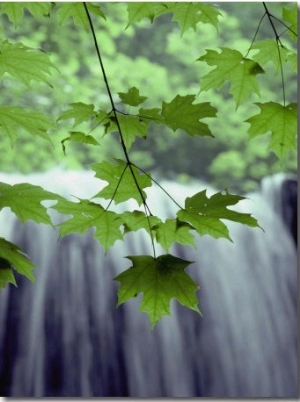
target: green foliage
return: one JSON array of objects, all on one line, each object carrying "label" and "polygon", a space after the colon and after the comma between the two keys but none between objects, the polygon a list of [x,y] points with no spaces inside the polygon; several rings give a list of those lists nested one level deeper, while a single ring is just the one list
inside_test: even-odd
[{"label": "green foliage", "polygon": [[295,103],[284,106],[273,102],[269,102],[267,103],[257,103],[257,106],[261,109],[259,114],[253,116],[246,121],[251,124],[249,131],[249,135],[253,137],[264,134],[269,131],[273,132],[269,146],[278,156],[282,160],[287,155],[289,151],[297,147],[296,141],[297,125],[297,106]]},{"label": "green foliage", "polygon": [[140,174],[135,166],[129,165],[121,160],[116,160],[117,165],[105,161],[99,164],[93,165],[93,169],[96,173],[96,177],[108,182],[108,185],[101,190],[95,197],[101,197],[105,199],[112,200],[116,203],[120,203],[128,200],[132,198],[136,200],[139,206],[141,205],[147,196],[143,189],[151,186],[152,184],[150,175]]},{"label": "green foliage", "polygon": [[257,220],[249,214],[241,213],[228,209],[227,206],[235,205],[244,198],[240,196],[229,194],[226,190],[225,194],[217,193],[209,198],[206,195],[206,190],[204,190],[185,200],[185,209],[178,212],[177,215],[180,221],[189,223],[201,235],[209,234],[211,236],[217,238],[223,237],[231,240],[228,229],[221,219],[225,219],[241,223],[253,227],[258,226]]},{"label": "green foliage", "polygon": [[30,280],[34,282],[35,278],[32,272],[34,266],[28,259],[25,253],[16,245],[10,242],[5,239],[0,237],[0,289],[5,287],[7,283],[11,283],[16,286],[15,278],[13,272],[13,268],[18,272],[28,278]]},{"label": "green foliage", "polygon": [[207,102],[200,104],[193,104],[196,95],[188,95],[183,97],[178,95],[169,103],[163,102],[162,109],[163,122],[173,130],[182,129],[192,136],[194,135],[213,136],[207,124],[199,121],[201,119],[208,117],[216,117],[216,109]]},{"label": "green foliage", "polygon": [[26,183],[11,185],[4,183],[0,183],[0,208],[9,207],[23,223],[30,219],[40,223],[51,224],[51,220],[47,212],[47,208],[42,205],[41,202],[47,200],[58,200],[62,198],[59,195],[49,192],[38,186],[36,186]]},{"label": "green foliage", "polygon": [[118,306],[131,298],[135,297],[141,292],[143,292],[143,299],[140,306],[140,311],[147,313],[153,329],[157,322],[165,315],[170,315],[170,302],[172,298],[176,299],[183,305],[201,314],[198,306],[198,302],[195,293],[199,288],[195,282],[183,270],[192,263],[168,254],[154,258],[148,255],[134,256],[126,257],[132,261],[133,265],[128,269],[116,277],[115,280],[120,281],[121,285],[118,291]]},{"label": "green foliage", "polygon": [[221,48],[221,54],[214,50],[210,50],[206,51],[206,54],[198,59],[200,61],[204,61],[211,66],[216,66],[216,68],[203,77],[201,83],[201,90],[206,91],[213,88],[218,88],[227,81],[230,81],[231,85],[231,92],[236,102],[237,108],[241,103],[245,102],[252,93],[260,94],[259,90],[259,86],[256,80],[256,75],[264,73],[264,71],[258,63],[246,58],[238,51],[227,48]]},{"label": "green foliage", "polygon": [[14,44],[6,40],[1,42],[0,55],[0,77],[6,72],[29,87],[31,80],[40,81],[49,84],[48,77],[51,73],[51,69],[55,67],[50,60],[49,55],[40,50],[33,49],[18,43]]},{"label": "green foliage", "polygon": [[18,129],[23,129],[31,135],[35,135],[40,137],[48,141],[51,141],[48,135],[48,131],[53,127],[51,122],[45,114],[37,112],[33,112],[23,108],[17,107],[0,107],[0,129],[1,133],[8,137],[12,145],[18,136]]},{"label": "green foliage", "polygon": [[[231,183],[257,180],[276,166],[291,160],[290,156],[296,149],[296,124],[297,120],[294,84],[286,77],[292,77],[297,68],[295,43],[297,28],[297,5],[276,8],[282,13],[276,17],[269,11],[269,5],[213,4],[180,2],[136,3],[1,3],[0,15],[3,20],[3,38],[0,42],[0,74],[3,103],[0,107],[0,134],[16,150],[11,163],[19,163],[23,170],[29,169],[27,160],[44,160],[44,167],[59,148],[53,160],[56,165],[63,156],[77,164],[91,165],[97,178],[108,184],[90,200],[80,199],[74,202],[36,186],[24,183],[13,185],[0,182],[0,210],[8,206],[23,223],[27,220],[53,225],[43,201],[52,200],[52,207],[66,218],[59,224],[61,237],[76,232],[82,234],[94,227],[95,237],[107,251],[117,240],[123,240],[127,233],[143,230],[148,234],[153,256],[130,256],[133,266],[116,278],[120,283],[118,305],[139,294],[144,293],[140,309],[148,314],[152,328],[165,315],[170,314],[170,302],[174,297],[183,305],[199,313],[196,292],[199,288],[184,271],[190,263],[170,254],[156,256],[157,242],[168,252],[174,243],[195,246],[195,235],[230,238],[226,220],[254,227],[260,226],[255,218],[246,213],[240,213],[230,208],[245,198],[225,190],[208,197],[205,190],[187,198],[183,208],[168,194],[179,208],[175,217],[165,220],[153,215],[147,197],[147,189],[154,181],[144,162],[155,165],[158,159],[175,169],[188,165],[197,177],[206,169],[210,178],[218,178],[224,187],[224,176]],[[33,265],[17,246],[0,238],[0,288],[9,283],[16,285],[13,268],[33,281]],[[111,205],[127,202],[133,199],[142,210],[129,210],[118,213],[110,210]],[[231,6],[248,10],[258,10],[253,18],[234,17]],[[2,140],[0,146],[3,169],[9,169],[8,153]],[[100,198],[108,201],[106,208],[94,200]],[[46,148],[34,141],[45,141]],[[153,49],[154,61],[148,49]]]}]

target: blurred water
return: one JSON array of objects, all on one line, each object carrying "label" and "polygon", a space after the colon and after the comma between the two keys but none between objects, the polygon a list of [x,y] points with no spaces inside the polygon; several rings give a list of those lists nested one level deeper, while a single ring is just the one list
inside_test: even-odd
[{"label": "blurred water", "polygon": [[[144,313],[138,313],[140,296],[115,309],[118,285],[112,279],[130,265],[125,255],[152,253],[149,243],[141,233],[127,235],[126,243],[118,242],[106,255],[90,232],[83,236],[72,235],[58,240],[58,234],[51,228],[29,222],[22,227],[7,210],[0,213],[0,233],[24,248],[38,268],[36,286],[22,279],[18,288],[8,287],[0,295],[0,383],[1,395],[17,397],[88,397],[92,396],[169,397],[297,397],[297,287],[296,248],[291,235],[272,205],[270,188],[277,186],[277,198],[285,180],[271,179],[262,187],[267,195],[254,194],[239,207],[247,212],[251,209],[265,231],[247,228],[237,224],[229,224],[234,244],[224,239],[214,240],[207,236],[197,239],[197,250],[176,247],[172,251],[181,257],[195,262],[188,270],[202,289],[198,292],[203,318],[172,301],[172,317],[165,317],[151,333],[148,319]],[[59,171],[30,177],[33,182],[41,184],[49,190],[89,197],[96,193],[103,184],[95,182],[89,173],[63,173]],[[149,192],[151,208],[168,216],[173,207],[163,194],[154,189]],[[197,184],[188,188],[172,183],[164,183],[172,194],[179,200],[201,189]],[[10,181],[19,181],[20,177],[10,177]]]}]

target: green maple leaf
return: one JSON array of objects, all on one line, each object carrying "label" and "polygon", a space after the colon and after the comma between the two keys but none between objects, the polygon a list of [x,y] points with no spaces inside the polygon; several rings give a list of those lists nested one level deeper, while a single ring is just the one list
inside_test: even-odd
[{"label": "green maple leaf", "polygon": [[96,228],[94,236],[106,250],[113,245],[116,240],[123,240],[123,235],[120,229],[122,223],[115,212],[105,210],[100,204],[93,203],[88,200],[81,200],[75,203],[67,200],[60,199],[57,204],[51,207],[61,213],[72,215],[72,218],[60,224],[60,232],[61,236],[76,232],[82,234],[94,227]]},{"label": "green maple leaf", "polygon": [[128,15],[128,23],[125,29],[126,29],[131,25],[134,23],[139,22],[143,19],[145,18],[150,19],[151,23],[153,22],[154,18],[155,18],[160,15],[166,11],[166,6],[162,3],[151,3],[143,2],[145,3],[137,2],[130,2],[132,3],[128,3],[127,9]]},{"label": "green maple leaf", "polygon": [[48,76],[51,75],[51,69],[56,67],[50,60],[49,56],[44,52],[24,46],[25,45],[19,43],[13,44],[6,40],[1,42],[0,53],[0,77],[6,72],[29,87],[31,80],[44,82],[51,86],[48,81]]},{"label": "green maple leaf", "polygon": [[246,101],[251,94],[255,93],[260,96],[259,86],[255,75],[264,73],[264,71],[259,64],[250,59],[244,58],[242,54],[235,50],[223,47],[220,53],[214,50],[206,50],[206,54],[200,57],[198,60],[206,62],[209,66],[216,66],[216,68],[204,76],[201,81],[201,91],[206,91],[210,89],[219,88],[227,81],[231,83],[230,91],[236,101],[237,107],[242,103]]},{"label": "green maple leaf", "polygon": [[125,233],[127,233],[131,231],[137,231],[141,229],[145,229],[150,235],[150,228],[152,231],[152,228],[161,222],[159,218],[155,216],[149,216],[147,217],[145,213],[141,211],[137,211],[135,210],[131,212],[127,211],[119,215],[121,219],[125,229]]},{"label": "green maple leaf", "polygon": [[92,136],[90,135],[86,135],[85,133],[76,131],[70,131],[70,136],[65,138],[61,142],[64,154],[66,154],[65,149],[65,142],[69,141],[74,142],[78,142],[96,146],[100,146],[99,142]]},{"label": "green maple leaf", "polygon": [[194,240],[195,242],[194,236],[190,233],[191,225],[183,224],[176,219],[168,219],[164,222],[162,222],[158,225],[156,225],[156,241],[160,244],[168,251],[172,246],[175,242],[185,245],[194,245]]},{"label": "green maple leaf", "polygon": [[59,24],[62,25],[67,19],[72,18],[74,23],[75,24],[82,27],[88,32],[89,30],[89,23],[84,7],[82,3],[67,2],[65,3],[56,3],[59,7],[57,11],[58,21],[59,19]]},{"label": "green maple leaf", "polygon": [[24,14],[24,7],[36,18],[49,15],[53,5],[49,2],[4,2],[1,6],[1,14],[7,14],[9,21],[13,23],[15,28],[22,18]]},{"label": "green maple leaf", "polygon": [[32,270],[34,269],[34,265],[29,261],[27,256],[19,247],[3,238],[0,238],[0,289],[4,287],[9,282],[16,285],[16,283],[12,268],[14,268],[16,271],[25,276],[30,280],[33,281],[35,280]]},{"label": "green maple leaf", "polygon": [[168,11],[173,13],[173,17],[172,20],[177,22],[179,26],[181,31],[182,36],[188,29],[192,28],[196,32],[196,26],[199,22],[212,24],[216,29],[218,24],[218,16],[222,14],[214,7],[210,5],[201,3],[179,2],[170,4],[166,3]]},{"label": "green maple leaf", "polygon": [[[287,58],[290,52],[287,48],[284,48],[279,45],[276,40],[268,39],[263,41],[254,43],[251,49],[259,51],[256,54],[252,56],[252,59],[261,65],[265,65],[269,62],[273,62],[274,65],[277,71],[278,70],[283,60],[287,60]],[[280,51],[280,59],[279,55],[278,51]]]},{"label": "green maple leaf", "polygon": [[56,120],[61,120],[74,119],[74,123],[73,127],[77,126],[83,122],[88,121],[96,116],[96,113],[94,109],[95,108],[93,104],[85,104],[81,102],[75,102],[77,103],[72,103],[70,104],[71,108],[61,113],[58,119]]},{"label": "green maple leaf", "polygon": [[265,134],[270,131],[272,132],[269,148],[275,152],[280,159],[284,158],[290,150],[294,150],[297,146],[296,142],[297,130],[297,105],[293,103],[283,106],[274,102],[270,102],[266,103],[255,103],[260,109],[260,113],[249,118],[245,121],[251,124],[248,131],[250,138]]},{"label": "green maple leaf", "polygon": [[1,5],[1,14],[7,14],[9,21],[14,24],[15,28],[17,26],[18,22],[22,19],[24,11],[24,7],[22,3],[20,2],[3,2]]},{"label": "green maple leaf", "polygon": [[163,116],[161,114],[161,110],[160,108],[156,108],[148,109],[140,108],[138,114],[138,118],[145,123],[148,124],[152,121],[157,124],[163,124],[164,120]]},{"label": "green maple leaf", "polygon": [[[111,200],[112,198],[117,204],[128,200],[131,198],[135,199],[140,206],[143,202],[143,201],[129,167],[124,161],[116,159],[117,165],[106,161],[93,165],[92,168],[96,173],[96,177],[108,182],[109,184],[98,193],[95,197],[100,197]],[[151,179],[148,175],[140,174],[136,167],[132,166],[133,171],[137,182],[142,192],[145,200],[147,196],[143,189],[152,185]]]},{"label": "green maple leaf", "polygon": [[47,213],[47,208],[42,205],[41,202],[47,200],[56,200],[63,199],[61,196],[45,190],[38,186],[32,185],[28,183],[24,183],[12,185],[0,182],[0,208],[9,207],[23,223],[30,219],[39,223],[52,224],[49,216]]},{"label": "green maple leaf", "polygon": [[9,138],[12,145],[16,138],[20,128],[32,135],[36,135],[50,142],[52,142],[47,132],[54,126],[43,113],[29,111],[25,109],[18,107],[0,107],[0,131]]},{"label": "green maple leaf", "polygon": [[221,192],[215,194],[208,198],[205,189],[191,197],[188,197],[185,202],[185,209],[178,211],[177,216],[182,222],[186,222],[193,226],[196,231],[202,236],[207,234],[215,238],[219,238],[223,237],[231,240],[227,226],[220,220],[223,219],[234,221],[253,227],[257,227],[258,225],[257,220],[249,214],[237,212],[229,209],[227,207],[236,204],[245,197],[229,194],[226,190],[225,195]]},{"label": "green maple leaf", "polygon": [[167,254],[155,258],[146,255],[125,257],[132,261],[133,265],[114,279],[120,282],[120,286],[118,292],[118,306],[141,292],[144,294],[140,307],[140,311],[147,312],[150,321],[152,330],[161,318],[166,315],[170,315],[170,302],[173,298],[177,299],[179,303],[195,311],[201,315],[198,305],[198,301],[195,293],[199,288],[195,282],[186,274],[184,270],[192,262],[183,260],[174,256]]},{"label": "green maple leaf", "polygon": [[127,93],[119,92],[118,93],[119,96],[123,104],[124,104],[136,107],[137,106],[144,102],[148,98],[144,96],[140,96],[139,91],[136,87],[133,87],[129,89]]},{"label": "green maple leaf", "polygon": [[207,102],[198,104],[193,104],[196,95],[189,95],[183,96],[177,95],[170,103],[162,102],[162,108],[161,115],[164,119],[163,122],[175,132],[177,129],[181,129],[191,136],[195,135],[206,136],[213,136],[207,124],[199,121],[202,119],[209,117],[216,117],[216,109]]},{"label": "green maple leaf", "polygon": [[297,18],[297,14],[298,10],[297,3],[294,3],[292,9],[287,8],[283,8],[282,15],[284,20],[290,24],[290,29],[293,31],[288,31],[291,38],[295,41],[297,40],[297,25],[298,21]]},{"label": "green maple leaf", "polygon": [[137,116],[125,115],[119,115],[118,118],[119,122],[122,132],[122,134],[126,148],[129,149],[135,140],[137,136],[142,138],[146,138],[148,133],[147,131],[147,127]]}]

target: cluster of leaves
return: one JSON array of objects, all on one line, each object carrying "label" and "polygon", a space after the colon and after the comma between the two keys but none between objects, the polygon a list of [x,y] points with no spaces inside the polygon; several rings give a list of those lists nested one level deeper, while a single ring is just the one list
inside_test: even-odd
[{"label": "cluster of leaves", "polygon": [[[183,305],[200,313],[195,293],[199,288],[184,270],[191,263],[169,254],[156,256],[155,243],[160,244],[168,253],[173,243],[194,246],[194,234],[231,239],[225,221],[229,220],[254,227],[259,225],[250,214],[240,213],[228,208],[237,204],[243,197],[231,194],[226,190],[208,197],[205,190],[186,199],[184,207],[177,204],[178,210],[174,218],[165,220],[153,215],[147,201],[147,189],[154,182],[161,187],[150,175],[133,163],[130,157],[130,149],[138,137],[147,138],[151,129],[151,124],[166,126],[174,132],[181,131],[190,136],[213,137],[207,119],[216,118],[217,110],[210,102],[198,102],[195,94],[182,95],[178,94],[170,101],[163,101],[159,107],[152,108],[140,107],[149,98],[142,95],[137,87],[130,87],[127,92],[119,92],[118,109],[110,88],[95,32],[93,18],[104,22],[106,18],[101,6],[91,3],[2,3],[1,11],[16,27],[28,12],[37,17],[57,17],[60,25],[71,18],[76,25],[90,33],[95,45],[95,56],[99,62],[99,73],[102,73],[110,103],[109,110],[98,109],[95,105],[82,102],[71,103],[68,109],[58,113],[54,122],[44,113],[13,105],[0,107],[0,132],[14,144],[20,129],[51,142],[49,133],[63,121],[73,121],[68,136],[62,140],[62,151],[66,153],[66,145],[69,141],[99,146],[99,140],[93,133],[100,125],[107,135],[117,132],[125,159],[102,160],[92,166],[96,177],[107,182],[106,186],[91,199],[80,199],[74,202],[36,186],[25,183],[13,185],[0,183],[0,208],[9,207],[22,222],[31,219],[39,223],[52,224],[46,208],[40,202],[47,200],[53,200],[52,208],[64,215],[73,216],[60,224],[60,236],[76,232],[82,234],[95,226],[95,237],[106,250],[130,231],[146,230],[153,249],[153,256],[129,256],[133,266],[115,278],[121,283],[118,295],[120,304],[143,291],[144,297],[140,309],[148,314],[152,327],[165,315],[170,314],[170,301],[174,297]],[[246,55],[229,48],[209,49],[197,60],[215,68],[201,78],[201,92],[219,88],[229,81],[231,94],[235,100],[237,109],[242,103],[251,102],[251,94],[260,94],[257,74],[265,74],[264,65],[270,58],[282,70],[283,104],[271,101],[256,104],[261,111],[247,120],[250,124],[249,135],[253,137],[271,131],[272,135],[269,146],[281,160],[288,152],[296,147],[296,104],[286,102],[283,68],[284,63],[295,59],[295,52],[284,47],[274,26],[274,38],[262,43],[252,43]],[[49,55],[40,49],[36,49],[5,39],[0,44],[0,76],[8,75],[21,82],[30,89],[32,81],[49,85],[52,70],[60,67],[51,62]],[[128,13],[128,27],[145,19],[153,20],[165,14],[171,14],[173,19],[177,23],[182,35],[190,28],[196,30],[199,23],[211,25],[217,29],[220,10],[212,5],[200,3],[171,3],[129,3],[127,7]],[[24,253],[15,245],[1,238],[0,259],[0,286],[4,287],[7,282],[15,283],[13,269],[33,280],[33,266]],[[295,40],[296,9],[283,8],[282,21],[276,18]],[[111,203],[119,204],[132,199],[136,201],[138,209],[119,213],[110,210]],[[274,17],[264,5],[266,18],[273,24]],[[106,208],[93,199],[110,200]],[[87,131],[80,129],[82,123],[90,123],[91,129]]]}]

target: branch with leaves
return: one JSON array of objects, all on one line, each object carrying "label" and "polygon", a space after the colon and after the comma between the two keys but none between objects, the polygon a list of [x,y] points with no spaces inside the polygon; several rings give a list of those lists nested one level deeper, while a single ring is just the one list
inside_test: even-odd
[{"label": "branch with leaves", "polygon": [[[127,92],[117,93],[124,110],[129,106],[132,113],[117,109],[97,37],[94,19],[107,20],[100,4],[86,3],[1,3],[1,14],[17,27],[24,16],[24,9],[35,17],[57,16],[61,25],[71,17],[75,24],[89,33],[94,44],[95,54],[110,103],[109,111],[98,109],[95,105],[82,102],[70,103],[69,109],[58,113],[54,124],[47,115],[13,105],[0,107],[0,133],[10,138],[12,144],[16,141],[19,128],[49,141],[49,131],[63,121],[73,120],[73,126],[68,136],[62,140],[62,152],[66,153],[66,142],[76,142],[99,146],[99,140],[93,132],[100,126],[104,128],[106,136],[117,131],[124,159],[103,160],[91,165],[97,179],[104,180],[108,184],[90,199],[79,199],[75,202],[31,184],[0,184],[0,208],[9,207],[23,223],[29,219],[53,225],[46,209],[40,202],[51,199],[55,204],[50,207],[63,215],[73,216],[59,225],[61,237],[75,232],[83,234],[92,227],[96,228],[94,236],[107,251],[118,240],[123,240],[126,233],[144,230],[148,234],[154,255],[129,256],[132,266],[115,279],[120,282],[118,306],[142,291],[144,295],[140,309],[148,314],[152,327],[165,315],[170,314],[170,302],[173,297],[183,305],[201,314],[195,292],[200,288],[185,271],[190,262],[168,253],[173,243],[194,246],[195,235],[209,235],[216,239],[225,238],[231,241],[230,234],[224,221],[228,220],[252,227],[259,227],[258,221],[249,214],[237,212],[230,208],[245,198],[225,190],[208,197],[205,190],[188,197],[183,207],[147,172],[135,164],[130,158],[130,150],[137,137],[147,138],[151,130],[151,124],[162,125],[174,132],[180,130],[192,137],[214,137],[207,119],[216,119],[217,109],[209,102],[197,103],[197,94],[177,95],[170,101],[163,101],[159,107],[149,109],[140,106],[149,98],[141,94],[138,88],[130,87]],[[259,23],[249,49],[245,54],[228,47],[207,50],[197,61],[215,68],[201,78],[200,87],[201,92],[215,90],[230,82],[230,92],[236,103],[236,107],[251,101],[252,93],[260,94],[260,86],[257,80],[257,74],[265,74],[264,65],[270,60],[280,66],[283,93],[283,105],[271,101],[255,104],[261,109],[260,113],[248,118],[250,138],[269,131],[273,132],[270,147],[281,159],[296,146],[296,107],[294,103],[286,104],[286,95],[284,87],[284,63],[289,62],[294,58],[295,52],[284,45],[273,20],[277,20],[295,40],[295,10],[283,9],[282,19],[273,16],[263,2],[265,12]],[[196,30],[198,24],[209,24],[217,29],[220,12],[214,5],[195,3],[128,3],[128,27],[146,18],[152,22],[163,15],[170,14],[183,35],[190,28]],[[2,40],[0,52],[0,75],[7,74],[30,88],[32,80],[48,84],[51,69],[57,68],[46,53],[8,40]],[[0,260],[0,286],[4,287],[8,282],[15,284],[14,269],[33,280],[33,265],[18,247],[1,237]],[[174,217],[166,220],[152,214],[147,198],[147,188],[155,184],[179,207]],[[275,38],[256,43],[255,39],[265,16],[271,25]],[[110,209],[112,202],[119,204],[135,199],[138,209],[117,213]],[[87,132],[74,130],[84,122],[92,122],[93,128]],[[166,250],[167,254],[157,256],[156,243]],[[106,207],[95,201],[96,197],[109,201]]]}]

